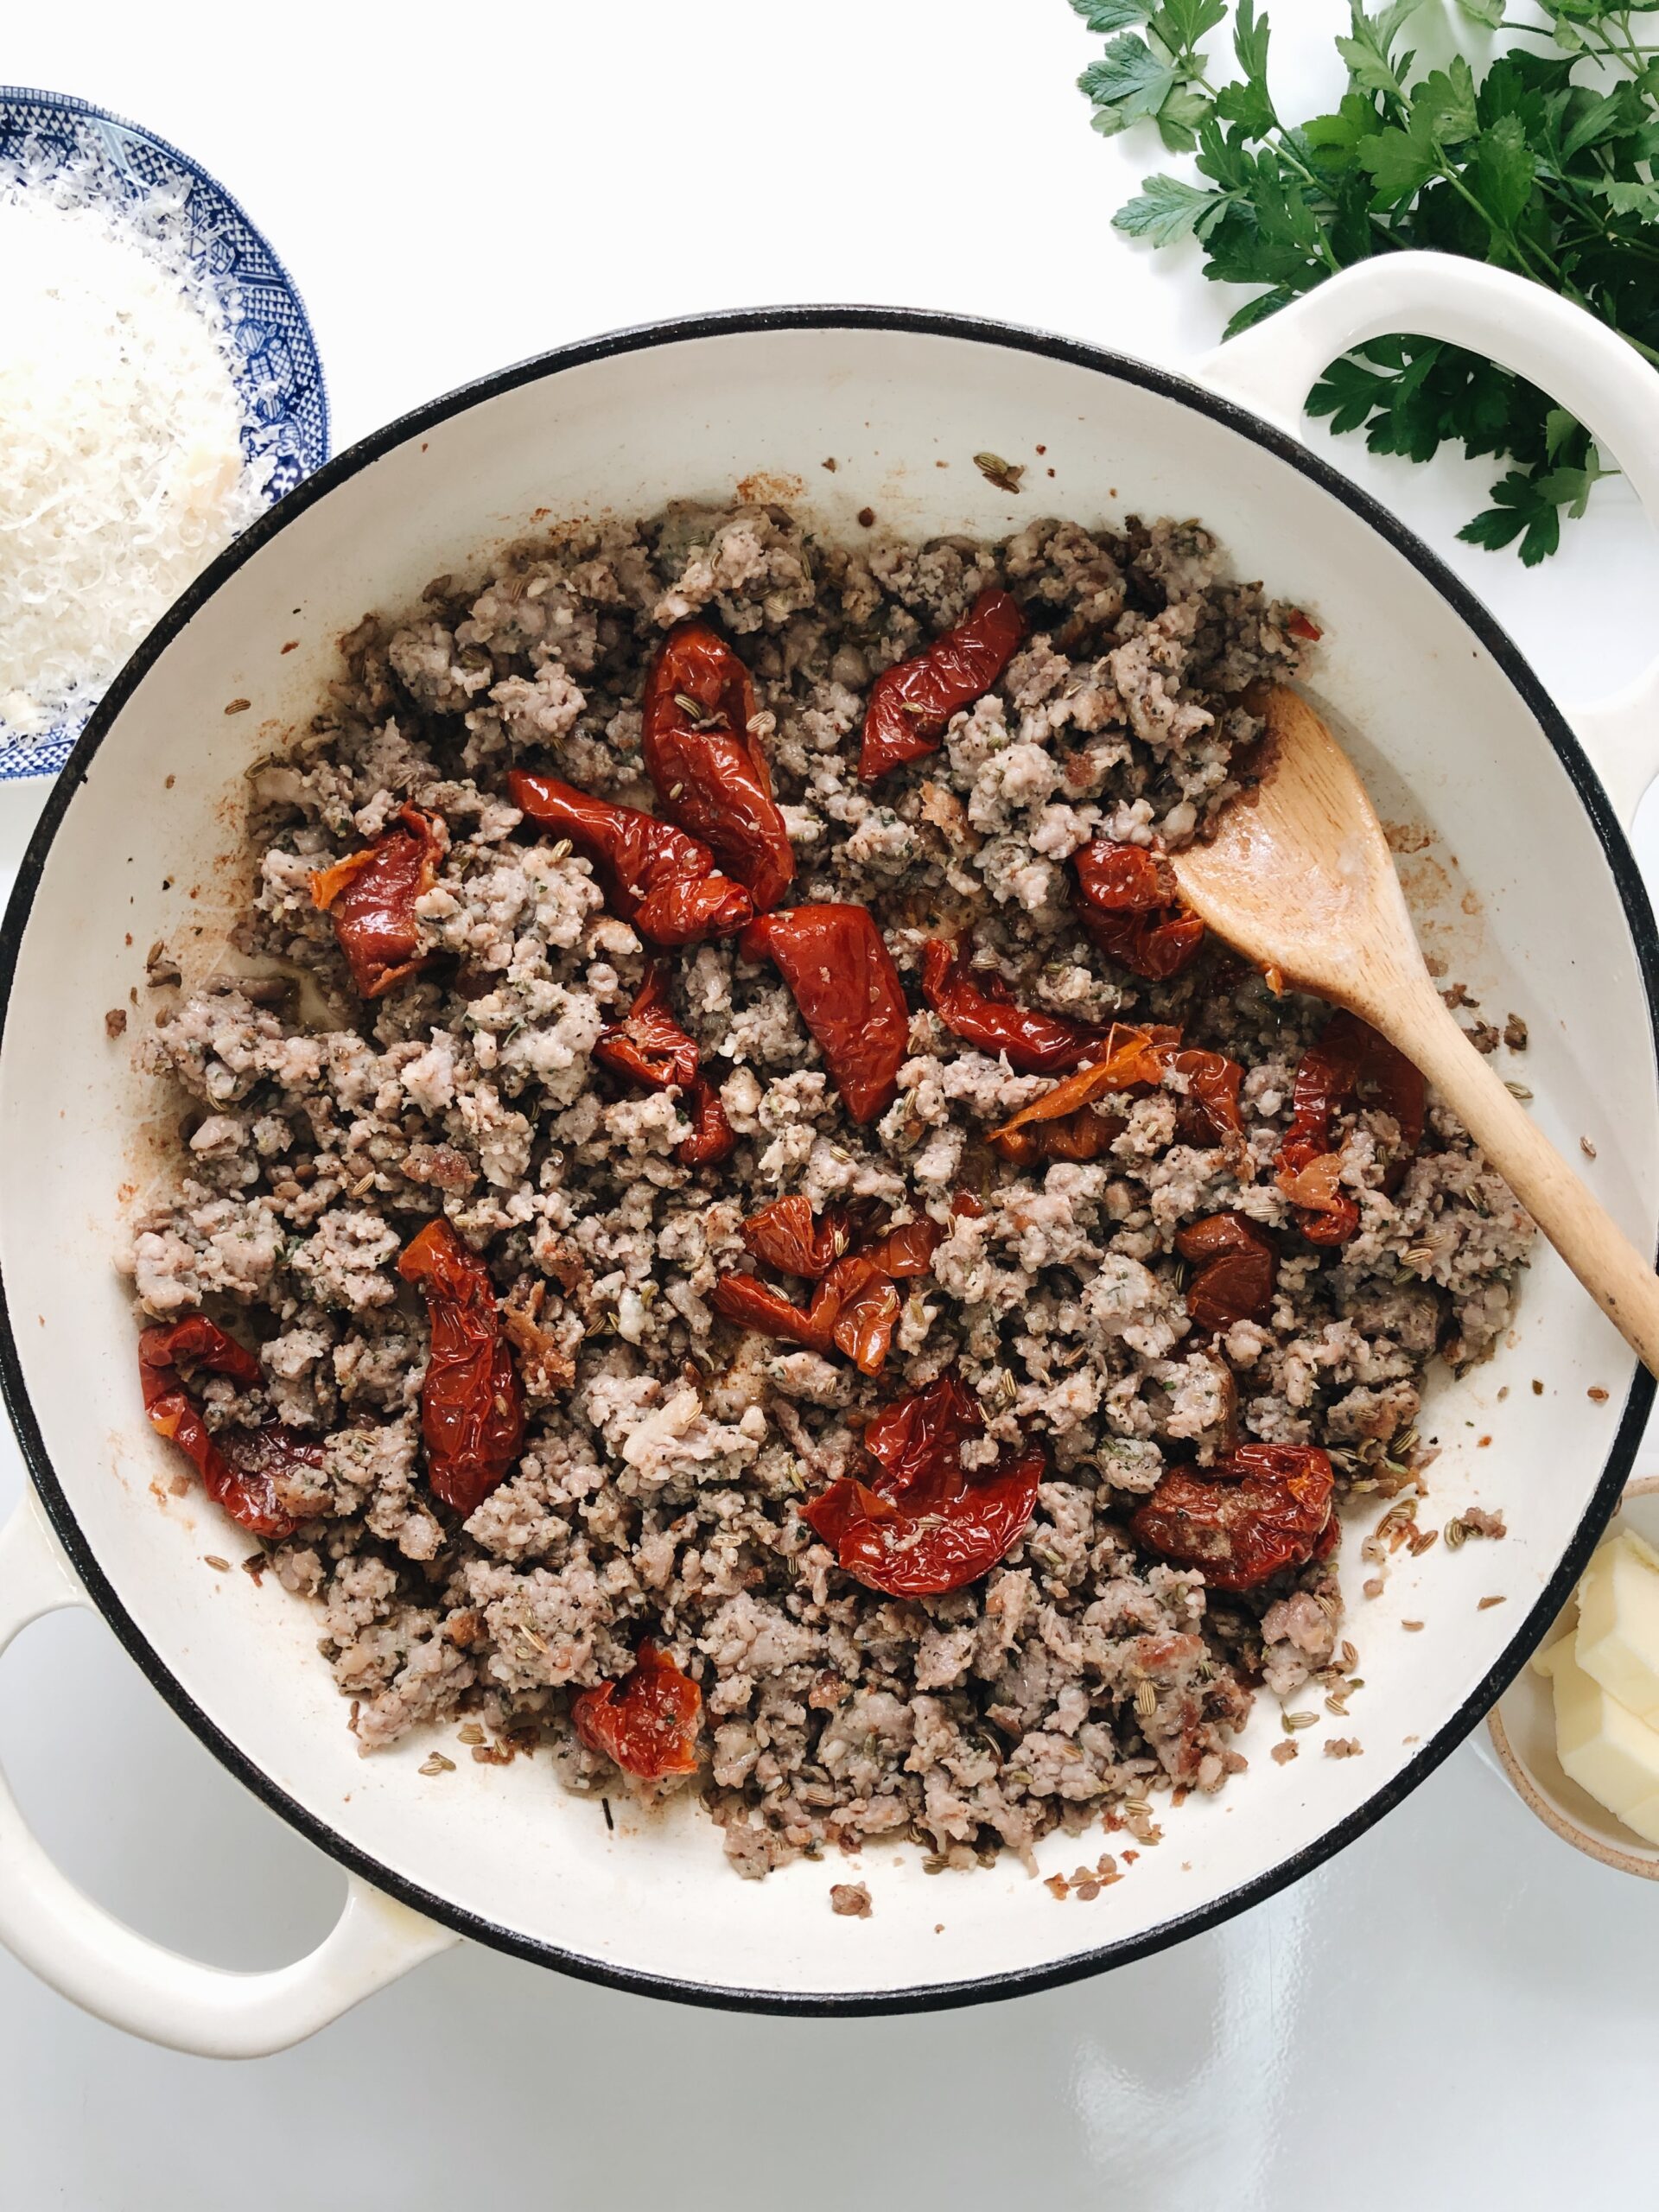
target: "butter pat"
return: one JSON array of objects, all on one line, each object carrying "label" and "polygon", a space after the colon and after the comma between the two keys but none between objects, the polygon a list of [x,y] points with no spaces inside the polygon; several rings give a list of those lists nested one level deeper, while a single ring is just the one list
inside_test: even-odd
[{"label": "butter pat", "polygon": [[1560,1762],[1568,1777],[1645,1840],[1659,1845],[1659,1732],[1615,1699],[1581,1666],[1582,1629],[1577,1655],[1571,1635],[1560,1637],[1534,1661],[1535,1667],[1552,1678]]},{"label": "butter pat", "polygon": [[1659,1554],[1639,1536],[1626,1530],[1605,1542],[1595,1554],[1579,1586],[1580,1618],[1575,1650],[1577,1665],[1617,1702],[1643,1720],[1659,1726]]}]

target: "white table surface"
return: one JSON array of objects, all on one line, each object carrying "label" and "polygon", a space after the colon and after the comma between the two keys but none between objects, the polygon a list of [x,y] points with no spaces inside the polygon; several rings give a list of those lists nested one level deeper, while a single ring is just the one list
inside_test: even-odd
[{"label": "white table surface", "polygon": [[[1295,1890],[1179,1950],[1083,1986],[995,2007],[908,2020],[788,2023],[693,2012],[588,1988],[471,1947],[449,1954],[296,2051],[256,2064],[217,2067],[137,2044],[78,2013],[0,1955],[0,2205],[90,2212],[514,2205],[702,2208],[775,2197],[809,2212],[879,2193],[925,2208],[996,2202],[1223,2212],[1554,2202],[1589,2188],[1653,2200],[1652,2091],[1659,2066],[1659,1891],[1574,1855],[1534,1821],[1471,1744],[1378,1828]],[[868,300],[969,309],[1065,329],[1174,363],[1217,334],[1228,303],[1174,255],[1153,257],[1109,230],[1109,214],[1142,170],[1166,165],[1155,143],[1097,140],[1071,79],[1096,47],[1061,0],[518,0],[466,10],[294,0],[280,10],[85,1],[10,12],[0,69],[13,79],[79,93],[143,122],[201,159],[264,226],[308,300],[331,385],[337,448],[432,393],[556,342],[666,313],[785,300]],[[226,1966],[275,1965],[316,1941],[336,1910],[339,1873],[241,1790],[177,1723],[94,1618],[41,1624],[0,1668],[0,1751],[41,1837],[85,1887],[145,1931]],[[1636,668],[1659,582],[1654,545],[1617,486],[1541,571],[1450,543],[1494,472],[1454,457],[1430,470],[1375,462],[1351,439],[1330,448],[1455,560],[1564,699],[1592,696]],[[1332,91],[1338,0],[1281,0],[1273,12],[1286,99]],[[0,787],[0,865],[8,879],[40,791]],[[22,1482],[10,1437],[0,1448],[0,1511]]]}]

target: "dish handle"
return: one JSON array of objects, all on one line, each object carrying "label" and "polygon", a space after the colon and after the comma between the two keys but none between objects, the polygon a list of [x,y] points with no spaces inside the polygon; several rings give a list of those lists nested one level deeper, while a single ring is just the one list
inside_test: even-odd
[{"label": "dish handle", "polygon": [[[266,1972],[235,1973],[190,1960],[141,1936],[86,1897],[55,1866],[29,1830],[0,1773],[0,1941],[41,1980],[88,2012],[134,2035],[195,2056],[231,2058],[267,2056],[304,2040],[369,1995],[460,1940],[350,1873],[342,1915],[320,1947],[292,1965]],[[0,1535],[0,1654],[28,1625],[52,1612],[74,1606],[94,1610],[29,1489]]]},{"label": "dish handle", "polygon": [[[1623,468],[1650,522],[1659,526],[1659,375],[1624,340],[1590,314],[1529,280],[1470,259],[1433,252],[1405,251],[1360,263],[1188,365],[1193,379],[1301,438],[1303,400],[1330,361],[1378,336],[1406,332],[1446,340],[1495,359],[1546,391],[1587,426]],[[1628,829],[1646,788],[1659,771],[1659,658],[1617,694],[1567,710],[1622,824]]]}]

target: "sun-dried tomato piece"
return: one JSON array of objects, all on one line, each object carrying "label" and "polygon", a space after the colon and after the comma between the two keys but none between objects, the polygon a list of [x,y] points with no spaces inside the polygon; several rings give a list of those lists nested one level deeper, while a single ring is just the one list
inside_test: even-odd
[{"label": "sun-dried tomato piece", "polygon": [[1239,1101],[1243,1070],[1239,1064],[1219,1053],[1196,1048],[1185,1048],[1165,1052],[1165,1064],[1187,1077],[1188,1093],[1200,1122],[1194,1136],[1202,1142],[1204,1123],[1225,1142],[1243,1138],[1244,1130]]},{"label": "sun-dried tomato piece", "polygon": [[946,1370],[926,1386],[888,1404],[867,1424],[863,1435],[864,1448],[880,1465],[881,1489],[893,1497],[904,1497],[942,1465],[949,1466],[958,1462],[962,1443],[982,1433],[984,1421],[979,1402],[955,1368]]},{"label": "sun-dried tomato piece", "polygon": [[1095,840],[1073,857],[1084,924],[1095,943],[1120,965],[1148,980],[1166,981],[1181,973],[1196,957],[1206,937],[1203,922],[1182,906],[1166,867],[1144,849],[1116,845],[1108,840]]},{"label": "sun-dried tomato piece", "polygon": [[884,1363],[900,1311],[900,1299],[892,1277],[869,1260],[851,1255],[836,1261],[815,1287],[810,1307],[804,1311],[753,1275],[734,1274],[720,1278],[710,1297],[715,1313],[742,1327],[801,1344],[827,1357],[835,1349],[845,1352],[864,1373],[877,1373]]},{"label": "sun-dried tomato piece", "polygon": [[1072,855],[1079,911],[1090,937],[1115,962],[1148,980],[1165,981],[1181,972],[1195,957],[1205,937],[1203,923],[1182,908],[1167,867],[1147,849],[1098,837]]},{"label": "sun-dried tomato piece", "polygon": [[309,890],[315,907],[329,913],[357,990],[365,998],[377,998],[420,970],[429,956],[421,950],[421,931],[415,902],[433,887],[445,847],[439,818],[406,803],[374,845],[312,874]]},{"label": "sun-dried tomato piece", "polygon": [[933,1255],[946,1233],[939,1225],[925,1217],[918,1217],[910,1222],[887,1230],[877,1241],[859,1245],[859,1252],[892,1277],[900,1280],[925,1275],[931,1270]]},{"label": "sun-dried tomato piece", "polygon": [[804,1198],[791,1197],[772,1203],[742,1224],[741,1235],[749,1249],[766,1264],[817,1281],[806,1312],[752,1275],[734,1274],[721,1278],[711,1295],[715,1311],[740,1325],[806,1345],[822,1353],[840,1349],[866,1374],[880,1371],[903,1306],[895,1282],[925,1274],[943,1231],[925,1217],[898,1226],[849,1251],[853,1217],[849,1209],[832,1205],[817,1223]]},{"label": "sun-dried tomato piece", "polygon": [[795,1193],[772,1202],[741,1224],[740,1234],[746,1247],[756,1258],[782,1272],[817,1281],[849,1249],[852,1222],[847,1208],[831,1205],[816,1219],[809,1199]]},{"label": "sun-dried tomato piece", "polygon": [[1351,1018],[1338,1014],[1328,1021],[1321,1035],[1303,1054],[1294,1082],[1292,1117],[1275,1159],[1279,1188],[1299,1207],[1299,1225],[1318,1243],[1344,1242],[1357,1228],[1357,1206],[1337,1188],[1341,1160],[1332,1149],[1333,1122],[1352,1094],[1358,1075],[1359,1038]]},{"label": "sun-dried tomato piece", "polygon": [[422,1428],[427,1452],[429,1482],[435,1496],[466,1518],[505,1478],[518,1457],[524,1430],[523,1390],[499,1319],[493,1281],[486,1263],[462,1242],[446,1218],[439,1215],[419,1231],[400,1255],[397,1273],[420,1290],[428,1306],[430,1350],[422,1393]]},{"label": "sun-dried tomato piece", "polygon": [[161,1380],[185,1361],[249,1387],[258,1384],[263,1374],[257,1357],[202,1314],[197,1313],[173,1324],[146,1328],[140,1337],[139,1352],[146,1404],[150,1402],[152,1392],[172,1387]]},{"label": "sun-dried tomato piece", "polygon": [[509,790],[515,805],[539,827],[565,837],[593,864],[611,912],[657,946],[678,947],[734,933],[753,918],[754,903],[743,886],[718,871],[711,848],[670,823],[636,809],[605,801],[549,776],[513,769],[508,773]]},{"label": "sun-dried tomato piece", "polygon": [[[267,1421],[257,1428],[232,1427],[219,1430],[214,1439],[231,1474],[231,1488],[239,1500],[251,1502],[262,1522],[294,1522],[288,1499],[315,1486],[306,1477],[322,1467],[326,1454],[321,1439],[308,1436],[281,1421]],[[254,1523],[232,1507],[233,1516],[251,1527]],[[272,1534],[273,1529],[262,1526],[257,1533]]]},{"label": "sun-dried tomato piece", "polygon": [[1360,1211],[1356,1198],[1340,1186],[1343,1155],[1333,1152],[1317,1152],[1300,1168],[1291,1168],[1286,1158],[1303,1147],[1281,1148],[1277,1177],[1278,1187],[1295,1207],[1297,1224],[1309,1242],[1331,1248],[1346,1243],[1357,1232]]},{"label": "sun-dried tomato piece", "polygon": [[247,1466],[238,1464],[232,1440],[255,1433],[223,1430],[216,1435],[207,1430],[198,1408],[181,1389],[159,1395],[147,1407],[148,1418],[156,1432],[176,1444],[197,1468],[207,1494],[240,1525],[257,1535],[276,1541],[292,1533],[296,1522],[281,1500],[270,1465]]},{"label": "sun-dried tomato piece", "polygon": [[836,1261],[816,1290],[811,1302],[810,1318],[815,1326],[828,1332],[830,1342],[853,1361],[861,1372],[874,1375],[882,1369],[901,1310],[901,1300],[892,1276],[869,1257],[851,1255]]},{"label": "sun-dried tomato piece", "polygon": [[1258,1224],[1236,1212],[1223,1212],[1192,1223],[1179,1231],[1174,1241],[1176,1252],[1196,1268],[1185,1294],[1188,1313],[1202,1329],[1222,1333],[1241,1319],[1264,1319],[1271,1308],[1276,1281],[1277,1261],[1271,1240]]},{"label": "sun-dried tomato piece", "polygon": [[1297,1209],[1298,1225],[1309,1241],[1325,1246],[1340,1245],[1357,1232],[1359,1213],[1356,1198],[1340,1187],[1341,1157],[1333,1144],[1335,1120],[1351,1108],[1376,1107],[1393,1116],[1400,1133],[1401,1150],[1384,1186],[1393,1187],[1421,1141],[1426,1112],[1425,1082],[1415,1066],[1366,1023],[1345,1010],[1337,1011],[1299,1064],[1293,1095],[1293,1116],[1276,1159],[1278,1186]]},{"label": "sun-dried tomato piece", "polygon": [[976,1194],[966,1190],[959,1190],[951,1197],[950,1210],[952,1216],[958,1218],[982,1218],[985,1211],[982,1202]]},{"label": "sun-dried tomato piece", "polygon": [[1419,1149],[1424,1132],[1427,1104],[1425,1079],[1414,1065],[1379,1033],[1361,1022],[1365,1036],[1357,1090],[1357,1103],[1363,1108],[1379,1109],[1394,1118],[1400,1132],[1400,1152],[1391,1174],[1396,1180],[1404,1172],[1406,1162]]},{"label": "sun-dried tomato piece", "polygon": [[1021,1008],[997,980],[972,973],[963,957],[961,946],[933,938],[923,948],[922,994],[928,1005],[951,1032],[989,1055],[1006,1054],[1010,1068],[1021,1074],[1064,1072],[1103,1044],[1107,1033],[1097,1025],[1069,1020],[1044,1011]]},{"label": "sun-dried tomato piece", "polygon": [[706,1075],[696,1074],[682,1104],[692,1124],[691,1133],[677,1147],[675,1156],[679,1164],[691,1168],[721,1163],[734,1151],[737,1141],[717,1089]]},{"label": "sun-dried tomato piece", "polygon": [[649,1089],[690,1088],[699,1071],[699,1052],[696,1044],[678,1023],[668,998],[664,975],[658,964],[649,963],[639,989],[624,1020],[604,1028],[593,1048],[593,1058],[612,1071],[636,1080]]},{"label": "sun-dried tomato piece", "polygon": [[984,1426],[976,1401],[952,1370],[887,1408],[866,1427],[864,1442],[878,1466],[868,1483],[843,1476],[801,1509],[803,1516],[835,1553],[843,1571],[870,1587],[897,1596],[925,1596],[963,1588],[985,1574],[1010,1550],[1028,1524],[1046,1465],[1039,1447],[1007,1450],[990,1469],[969,1471],[961,1465],[962,1445]]},{"label": "sun-dried tomato piece", "polygon": [[1180,974],[1193,961],[1203,944],[1205,934],[1204,923],[1192,913],[1178,912],[1160,917],[1089,914],[1084,924],[1092,940],[1117,964],[1147,980],[1166,981]]},{"label": "sun-dried tomato piece", "polygon": [[281,1424],[266,1424],[260,1430],[229,1429],[209,1433],[199,1408],[175,1375],[181,1360],[249,1387],[260,1382],[263,1374],[257,1358],[205,1317],[197,1313],[173,1325],[147,1327],[139,1338],[140,1381],[147,1417],[156,1432],[175,1444],[196,1466],[209,1497],[245,1529],[273,1541],[291,1534],[296,1523],[281,1495],[277,1478],[296,1462],[314,1467],[321,1463],[321,1448]]},{"label": "sun-dried tomato piece", "polygon": [[735,1148],[736,1141],[716,1085],[700,1071],[700,1051],[694,1039],[679,1025],[668,999],[663,970],[652,963],[626,1017],[602,1031],[593,1049],[593,1058],[613,1072],[654,1090],[678,1089],[683,1095],[681,1103],[693,1127],[677,1148],[674,1158],[682,1165],[691,1168],[723,1162]]},{"label": "sun-dried tomato piece", "polygon": [[655,885],[631,918],[632,926],[650,942],[662,947],[680,947],[736,933],[753,916],[755,902],[741,885],[716,871],[699,878],[676,876]]},{"label": "sun-dried tomato piece", "polygon": [[606,1681],[575,1694],[570,1703],[575,1732],[586,1747],[606,1755],[626,1772],[648,1781],[695,1772],[698,1764],[696,1744],[702,1707],[700,1688],[648,1639],[639,1644],[633,1669],[620,1681]]},{"label": "sun-dried tomato piece", "polygon": [[1176,893],[1168,867],[1148,848],[1100,837],[1081,847],[1071,856],[1077,880],[1079,901],[1087,911],[1114,914],[1152,914],[1176,904]]},{"label": "sun-dried tomato piece", "polygon": [[1065,1077],[990,1134],[988,1141],[1001,1155],[1021,1165],[1046,1158],[1085,1159],[1098,1156],[1123,1125],[1095,1111],[1096,1102],[1109,1095],[1160,1085],[1167,1052],[1179,1046],[1180,1031],[1164,1026],[1138,1027],[1114,1023],[1107,1033],[1099,1058]]},{"label": "sun-dried tomato piece", "polygon": [[819,1537],[839,1556],[843,1544],[855,1531],[863,1532],[867,1525],[899,1521],[898,1508],[855,1477],[841,1477],[801,1508],[801,1514]]},{"label": "sun-dried tomato piece", "polygon": [[1313,1555],[1332,1518],[1332,1470],[1327,1453],[1315,1447],[1252,1443],[1242,1446],[1204,1472],[1179,1469],[1166,1475],[1130,1518],[1129,1527],[1136,1540],[1182,1566],[1198,1568],[1211,1586],[1229,1591],[1250,1589],[1284,1568],[1302,1564]]},{"label": "sun-dried tomato piece", "polygon": [[1005,1156],[1015,1160],[1058,1160],[1084,1162],[1101,1157],[1128,1124],[1122,1118],[1110,1114],[1085,1112],[1056,1122],[1039,1133],[1025,1132],[1014,1144],[1031,1140],[1029,1150],[1022,1153],[1009,1149]]},{"label": "sun-dried tomato piece", "polygon": [[758,917],[745,931],[739,943],[743,957],[755,962],[768,956],[779,969],[808,1029],[817,1041],[853,1120],[865,1123],[882,1113],[896,1096],[898,1071],[908,1046],[909,1011],[892,957],[871,915],[862,906],[808,904]]},{"label": "sun-dried tomato piece", "polygon": [[1108,1033],[1100,1058],[1067,1077],[988,1135],[988,1141],[1002,1156],[1020,1165],[1052,1159],[1083,1160],[1100,1156],[1125,1125],[1116,1116],[1100,1114],[1093,1103],[1111,1093],[1157,1087],[1169,1068],[1185,1076],[1192,1126],[1183,1130],[1189,1141],[1202,1142],[1207,1131],[1236,1146],[1244,1135],[1239,1100],[1243,1069],[1220,1053],[1179,1046],[1179,1030],[1157,1024],[1141,1027],[1114,1024]]},{"label": "sun-dried tomato piece", "polygon": [[709,846],[725,870],[747,889],[760,912],[777,904],[794,876],[794,857],[783,817],[774,799],[766,754],[749,726],[755,717],[753,683],[747,669],[724,639],[706,624],[690,620],[669,632],[647,676],[644,696],[643,757],[651,780],[672,819]]},{"label": "sun-dried tomato piece", "polygon": [[883,672],[871,687],[864,721],[858,772],[861,780],[872,783],[894,766],[935,752],[952,715],[982,696],[997,680],[1023,639],[1026,626],[1018,607],[1005,591],[995,588],[981,592],[963,621],[938,638],[920,654]]}]

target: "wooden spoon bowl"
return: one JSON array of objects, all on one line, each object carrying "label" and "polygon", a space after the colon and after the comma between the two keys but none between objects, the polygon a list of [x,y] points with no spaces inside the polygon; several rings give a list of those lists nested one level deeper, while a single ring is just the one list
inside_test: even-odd
[{"label": "wooden spoon bowl", "polygon": [[1553,1245],[1649,1370],[1659,1375],[1659,1279],[1478,1052],[1444,1002],[1424,963],[1382,830],[1357,773],[1319,715],[1296,692],[1280,686],[1267,694],[1260,780],[1222,812],[1213,836],[1171,857],[1182,899],[1213,931],[1265,970],[1360,1015],[1413,1062],[1465,1125]]}]

